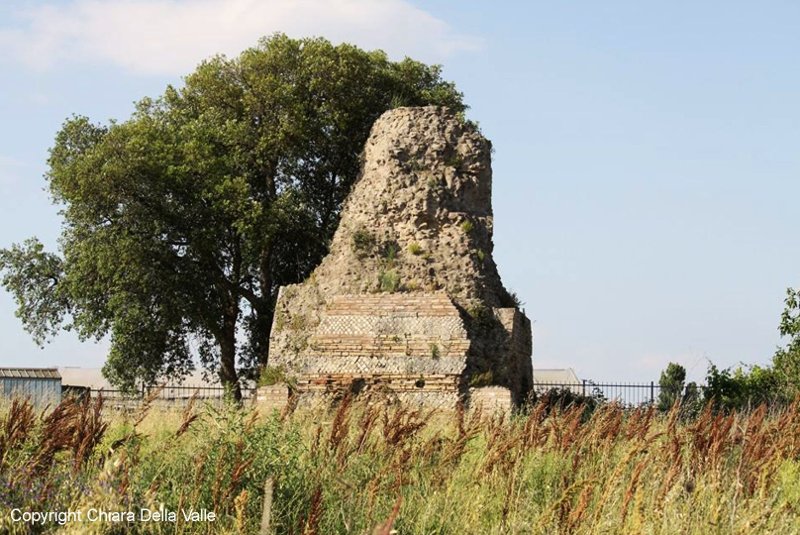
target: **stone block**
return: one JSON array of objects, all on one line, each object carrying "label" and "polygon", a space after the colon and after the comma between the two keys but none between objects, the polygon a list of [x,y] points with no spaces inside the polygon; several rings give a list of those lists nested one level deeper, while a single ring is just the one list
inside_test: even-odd
[{"label": "stone block", "polygon": [[507,388],[499,386],[488,386],[484,387],[474,388],[470,389],[469,404],[471,409],[481,408],[484,413],[491,414],[495,414],[499,413],[510,414],[514,405],[511,390]]},{"label": "stone block", "polygon": [[256,391],[255,402],[256,406],[268,412],[273,410],[282,411],[286,408],[289,402],[289,389],[287,385],[283,383],[278,384],[258,387]]}]

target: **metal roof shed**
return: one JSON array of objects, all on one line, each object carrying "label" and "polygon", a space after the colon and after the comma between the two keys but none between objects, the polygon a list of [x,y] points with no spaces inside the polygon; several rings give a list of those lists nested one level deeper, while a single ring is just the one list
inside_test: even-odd
[{"label": "metal roof shed", "polygon": [[53,368],[0,368],[0,398],[9,399],[14,397],[29,398],[33,403],[38,405],[59,403],[61,399],[61,377],[57,369]]}]

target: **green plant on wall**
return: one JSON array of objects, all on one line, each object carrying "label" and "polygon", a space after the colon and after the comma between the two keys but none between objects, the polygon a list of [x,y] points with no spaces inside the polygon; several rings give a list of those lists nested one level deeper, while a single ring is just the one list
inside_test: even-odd
[{"label": "green plant on wall", "polygon": [[514,307],[519,308],[521,309],[524,305],[525,304],[521,299],[516,292],[512,291],[509,292],[509,297]]},{"label": "green plant on wall", "polygon": [[424,251],[422,247],[419,243],[415,242],[413,242],[408,246],[408,250],[412,255],[417,256],[422,255]]},{"label": "green plant on wall", "polygon": [[464,220],[460,225],[461,230],[466,234],[470,234],[474,229],[474,224],[473,222],[469,220]]},{"label": "green plant on wall", "polygon": [[484,332],[491,330],[495,323],[496,319],[491,309],[484,305],[479,303],[469,307],[466,310],[467,313],[471,322],[479,331]]},{"label": "green plant on wall", "polygon": [[494,375],[491,369],[483,372],[474,374],[470,377],[469,384],[470,387],[475,388],[487,386],[493,384],[494,380]]},{"label": "green plant on wall", "polygon": [[397,259],[399,252],[399,246],[394,241],[390,241],[384,243],[382,247],[381,255],[388,265],[392,266]]},{"label": "green plant on wall", "polygon": [[453,167],[457,169],[461,167],[464,162],[463,157],[458,152],[454,152],[454,153],[447,157],[444,162],[446,166]]},{"label": "green plant on wall", "polygon": [[287,374],[284,366],[267,366],[263,368],[258,380],[258,386],[270,386],[281,383],[287,383]]},{"label": "green plant on wall", "polygon": [[381,292],[393,293],[398,290],[400,283],[400,277],[396,270],[390,268],[389,270],[381,271],[379,275],[379,287]]},{"label": "green plant on wall", "polygon": [[375,247],[376,241],[374,236],[364,228],[357,228],[352,236],[352,249],[361,257],[369,255]]}]

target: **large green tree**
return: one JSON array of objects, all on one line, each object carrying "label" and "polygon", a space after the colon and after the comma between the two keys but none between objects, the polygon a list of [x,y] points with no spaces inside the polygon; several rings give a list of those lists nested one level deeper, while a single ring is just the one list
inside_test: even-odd
[{"label": "large green tree", "polygon": [[39,343],[63,328],[72,329],[85,339],[110,336],[111,348],[104,372],[115,384],[128,388],[187,373],[197,360],[239,396],[239,380],[266,365],[271,322],[278,286],[303,280],[325,255],[328,243],[337,225],[341,206],[359,171],[360,153],[372,124],[381,113],[396,106],[436,104],[464,111],[462,95],[440,76],[440,68],[407,59],[393,63],[381,51],[367,52],[346,44],[335,46],[323,39],[295,40],[276,34],[231,60],[221,56],[202,63],[180,88],[168,87],[160,98],[141,100],[129,120],[99,126],[80,116],[68,120],[55,138],[46,177],[53,199],[62,206],[63,226],[59,253],[47,253],[35,238],[0,252],[3,285],[14,294],[23,324]]}]

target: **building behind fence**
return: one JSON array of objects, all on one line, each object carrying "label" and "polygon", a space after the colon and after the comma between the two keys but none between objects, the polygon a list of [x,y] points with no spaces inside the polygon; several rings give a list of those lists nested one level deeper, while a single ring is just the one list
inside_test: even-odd
[{"label": "building behind fence", "polygon": [[[178,383],[173,383],[158,387],[140,388],[133,392],[126,392],[116,388],[102,375],[101,369],[94,368],[64,367],[59,369],[63,380],[64,390],[74,395],[88,394],[92,397],[102,396],[110,406],[120,406],[135,405],[152,394],[154,404],[164,404],[181,405],[186,403],[193,397],[200,401],[218,403],[222,403],[225,398],[226,390],[215,380],[210,381],[200,372],[191,374]],[[242,397],[253,397],[253,385],[246,384],[242,386]]]},{"label": "building behind fence", "polygon": [[53,368],[0,368],[0,398],[27,398],[37,406],[58,403],[61,399],[61,377],[57,369]]}]

